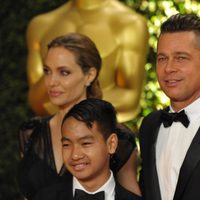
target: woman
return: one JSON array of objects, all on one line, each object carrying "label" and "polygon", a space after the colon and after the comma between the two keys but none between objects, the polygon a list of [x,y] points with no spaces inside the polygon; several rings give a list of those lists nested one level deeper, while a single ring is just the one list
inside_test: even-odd
[{"label": "woman", "polygon": [[[63,117],[73,105],[87,98],[101,98],[101,92],[97,78],[101,67],[101,59],[98,51],[94,43],[87,37],[83,35],[75,33],[72,33],[67,35],[56,38],[48,45],[48,51],[44,63],[44,80],[47,88],[50,101],[58,107],[59,111],[54,115],[50,117],[46,117],[42,118],[38,117],[26,122],[21,126],[19,135],[20,139],[20,146],[22,155],[22,159],[19,170],[19,183],[22,191],[25,197],[30,200],[34,198],[35,194],[41,189],[53,183],[61,181],[68,175],[63,166],[61,142],[61,132],[60,128]],[[121,184],[128,189],[138,193],[139,191],[136,180],[136,174],[132,167],[133,163],[134,151],[135,145],[129,137],[124,137],[127,141],[125,149],[123,148],[124,155],[112,160],[113,171],[117,173],[118,179]],[[128,181],[126,177],[130,177]]]},{"label": "woman", "polygon": [[[43,98],[44,94],[41,89],[46,86],[40,81],[43,76],[41,60],[45,55],[46,45],[50,38],[55,38],[56,36],[69,33],[75,30],[86,35],[90,36],[97,46],[102,58],[102,65],[101,74],[98,78],[100,82],[104,97],[114,105],[117,112],[118,120],[121,122],[129,121],[137,115],[140,109],[140,97],[142,93],[144,84],[146,59],[148,43],[148,29],[146,19],[141,15],[129,7],[117,0],[70,0],[57,8],[48,12],[33,17],[28,25],[27,33],[28,55],[27,59],[28,63],[27,67],[28,71],[29,89],[29,101],[30,105],[35,112],[39,114],[50,113],[54,113],[48,108],[54,106],[49,102],[48,107],[42,105],[46,102]],[[124,98],[116,98],[120,95]],[[37,91],[38,95],[34,95]]]}]

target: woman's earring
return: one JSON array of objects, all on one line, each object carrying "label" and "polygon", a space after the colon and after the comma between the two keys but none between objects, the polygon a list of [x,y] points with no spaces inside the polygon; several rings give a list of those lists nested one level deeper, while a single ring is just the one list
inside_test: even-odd
[{"label": "woman's earring", "polygon": [[90,86],[90,82],[86,84],[86,87],[89,87]]}]

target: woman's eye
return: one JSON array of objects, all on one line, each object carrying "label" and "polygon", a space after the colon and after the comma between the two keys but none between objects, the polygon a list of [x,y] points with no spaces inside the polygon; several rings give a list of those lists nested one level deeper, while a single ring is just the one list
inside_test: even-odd
[{"label": "woman's eye", "polygon": [[43,70],[44,74],[47,74],[45,75],[50,74],[50,70],[49,69],[44,67]]},{"label": "woman's eye", "polygon": [[66,76],[70,74],[71,73],[67,70],[61,70],[60,74],[61,72],[61,76],[62,75]]}]

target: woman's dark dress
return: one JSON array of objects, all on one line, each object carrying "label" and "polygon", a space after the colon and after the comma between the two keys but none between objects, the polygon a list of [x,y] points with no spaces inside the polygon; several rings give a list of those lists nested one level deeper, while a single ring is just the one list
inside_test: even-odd
[{"label": "woman's dark dress", "polygon": [[[33,199],[36,193],[43,188],[55,183],[64,181],[69,174],[63,165],[59,173],[57,173],[53,151],[52,146],[51,136],[49,123],[50,117],[43,118],[37,117],[26,122],[21,125],[19,133],[20,150],[23,156],[19,166],[19,185],[24,196],[29,200]],[[119,145],[116,153],[111,159],[111,168],[115,175],[119,169],[125,164],[132,152],[135,147],[136,147],[134,135],[128,134],[119,134]]]}]

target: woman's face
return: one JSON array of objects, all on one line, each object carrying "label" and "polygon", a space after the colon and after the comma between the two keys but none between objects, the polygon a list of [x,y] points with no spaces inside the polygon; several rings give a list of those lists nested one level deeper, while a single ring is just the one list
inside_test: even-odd
[{"label": "woman's face", "polygon": [[50,100],[54,104],[61,108],[67,108],[72,106],[78,102],[86,98],[86,92],[87,86],[94,78],[93,67],[88,73],[84,74],[80,66],[76,63],[74,53],[62,47],[53,47],[55,48],[50,48],[48,52],[46,57],[44,66],[45,82]]}]

